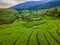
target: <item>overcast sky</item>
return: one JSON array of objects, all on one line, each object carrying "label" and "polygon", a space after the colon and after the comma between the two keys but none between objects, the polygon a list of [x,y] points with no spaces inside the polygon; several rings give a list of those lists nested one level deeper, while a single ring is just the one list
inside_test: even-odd
[{"label": "overcast sky", "polygon": [[[10,7],[14,5],[16,5],[20,3],[22,3],[28,1],[43,1],[41,0],[0,0],[0,8],[6,8]],[[50,1],[48,0],[42,0],[45,1]]]},{"label": "overcast sky", "polygon": [[0,0],[0,8],[6,8],[10,7],[14,5],[16,5],[20,3],[22,3],[28,1],[41,1],[39,0]]}]

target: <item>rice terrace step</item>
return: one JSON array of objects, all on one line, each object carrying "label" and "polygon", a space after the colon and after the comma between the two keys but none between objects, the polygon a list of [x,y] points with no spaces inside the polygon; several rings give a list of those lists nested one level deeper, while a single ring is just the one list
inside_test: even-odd
[{"label": "rice terrace step", "polygon": [[60,45],[60,0],[1,0],[0,3],[0,45]]}]

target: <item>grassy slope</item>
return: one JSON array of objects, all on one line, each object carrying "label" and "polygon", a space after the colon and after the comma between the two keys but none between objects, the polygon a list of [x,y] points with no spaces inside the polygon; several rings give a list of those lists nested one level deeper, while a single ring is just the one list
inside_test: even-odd
[{"label": "grassy slope", "polygon": [[[22,25],[22,22],[17,22],[18,21],[14,22],[14,23],[6,26],[6,25],[2,25],[1,27],[3,26],[5,26],[5,27],[3,27],[4,29],[0,28],[0,45],[40,45],[41,44],[41,45],[48,45],[49,44],[49,45],[59,45],[60,44],[60,19],[56,19],[51,17],[47,17],[40,21],[39,23],[42,21],[41,25],[38,25],[38,29],[33,29],[33,28],[26,28],[19,25]],[[46,22],[46,23],[43,23],[43,22]],[[38,22],[37,23],[38,23]]]}]

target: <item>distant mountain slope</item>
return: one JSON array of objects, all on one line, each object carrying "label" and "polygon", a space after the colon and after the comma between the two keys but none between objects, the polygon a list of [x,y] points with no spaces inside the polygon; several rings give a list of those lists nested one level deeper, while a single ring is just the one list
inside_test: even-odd
[{"label": "distant mountain slope", "polygon": [[44,4],[53,0],[46,1],[42,0],[43,1],[29,1],[16,5],[15,5],[9,8],[14,9],[23,9],[28,8],[34,6],[41,4]]},{"label": "distant mountain slope", "polygon": [[38,10],[41,9],[39,10],[45,9],[54,8],[52,7],[60,6],[60,0],[53,0],[53,1],[43,4],[42,4],[35,6],[30,7],[27,9],[34,10]]}]

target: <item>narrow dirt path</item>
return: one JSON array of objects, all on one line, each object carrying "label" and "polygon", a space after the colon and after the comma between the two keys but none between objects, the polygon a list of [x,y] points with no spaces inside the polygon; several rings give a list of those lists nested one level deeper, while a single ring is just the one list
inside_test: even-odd
[{"label": "narrow dirt path", "polygon": [[32,31],[29,36],[28,38],[27,45],[29,45],[31,36],[32,35],[34,31]]},{"label": "narrow dirt path", "polygon": [[38,33],[37,31],[36,37],[38,45],[42,45],[41,44],[38,37]]},{"label": "narrow dirt path", "polygon": [[16,43],[19,39],[24,33],[24,31],[16,40],[13,44],[14,45],[16,45]]},{"label": "narrow dirt path", "polygon": [[60,41],[55,38],[52,34],[52,33],[48,31],[52,38],[60,45]]},{"label": "narrow dirt path", "polygon": [[59,27],[60,26],[56,25],[57,27],[57,32],[56,30],[57,33],[60,37],[60,33],[58,32],[59,31]]},{"label": "narrow dirt path", "polygon": [[44,37],[48,43],[48,45],[52,45],[51,44],[47,38],[45,34],[47,31],[43,33]]}]

